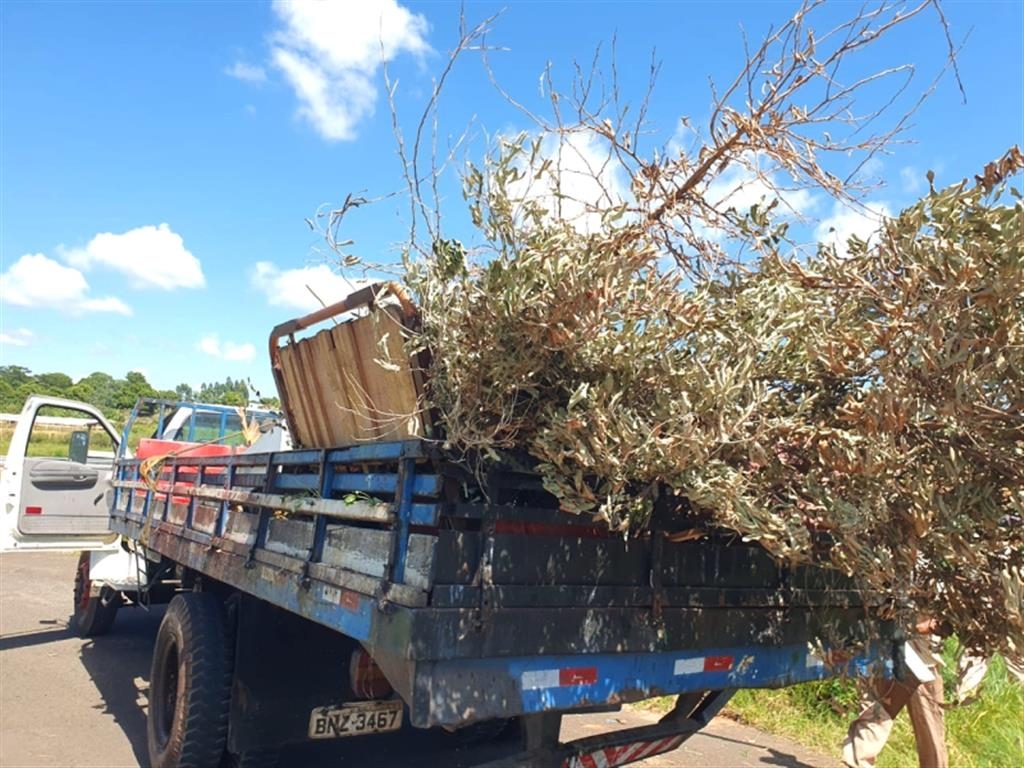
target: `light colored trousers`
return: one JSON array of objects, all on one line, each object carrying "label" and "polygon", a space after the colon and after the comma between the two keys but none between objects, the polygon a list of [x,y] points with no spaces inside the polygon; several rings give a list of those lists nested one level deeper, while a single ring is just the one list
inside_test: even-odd
[{"label": "light colored trousers", "polygon": [[[964,701],[981,683],[989,666],[989,658],[969,654],[965,654],[960,659],[958,665],[959,680],[955,696],[956,701]],[[1003,659],[1008,673],[1019,683],[1024,684],[1024,664],[1021,659],[1003,655]]]},{"label": "light colored trousers", "polygon": [[872,768],[892,731],[894,717],[906,706],[913,726],[920,768],[948,768],[944,729],[943,686],[940,670],[935,670],[935,680],[912,685],[897,680],[877,679],[870,684],[864,711],[851,723],[843,748],[843,762],[851,768]]}]

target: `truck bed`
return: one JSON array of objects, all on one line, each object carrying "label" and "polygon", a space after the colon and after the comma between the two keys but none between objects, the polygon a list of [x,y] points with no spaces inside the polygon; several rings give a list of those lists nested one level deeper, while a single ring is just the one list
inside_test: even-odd
[{"label": "truck bed", "polygon": [[362,642],[406,701],[415,725],[459,725],[488,718],[620,703],[671,693],[785,685],[827,674],[818,646],[844,651],[868,636],[867,611],[836,573],[813,567],[782,568],[761,547],[713,532],[656,532],[630,538],[594,526],[587,519],[558,512],[530,472],[492,470],[482,484],[439,456],[422,440],[408,440],[331,449],[205,457],[167,456],[147,479],[141,472],[143,459],[119,459],[111,504],[113,529],[171,560]]}]

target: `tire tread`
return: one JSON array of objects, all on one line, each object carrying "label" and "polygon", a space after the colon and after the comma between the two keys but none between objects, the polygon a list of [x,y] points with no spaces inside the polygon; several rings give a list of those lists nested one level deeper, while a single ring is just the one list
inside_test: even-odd
[{"label": "tire tread", "polygon": [[186,698],[183,721],[172,726],[167,748],[162,757],[173,758],[177,754],[177,762],[161,761],[150,730],[150,753],[154,768],[218,768],[227,738],[231,683],[231,653],[222,604],[215,596],[203,592],[175,596],[164,619],[178,622],[183,643],[179,651],[179,658],[189,678],[184,694]]},{"label": "tire tread", "polygon": [[87,551],[80,554],[77,568],[74,597],[75,601],[71,622],[74,629],[80,637],[91,638],[103,635],[110,631],[122,602],[121,594],[110,587],[103,585],[100,596],[90,599],[84,611],[80,606],[80,590],[86,587],[80,582],[83,565],[87,568],[90,555]]}]

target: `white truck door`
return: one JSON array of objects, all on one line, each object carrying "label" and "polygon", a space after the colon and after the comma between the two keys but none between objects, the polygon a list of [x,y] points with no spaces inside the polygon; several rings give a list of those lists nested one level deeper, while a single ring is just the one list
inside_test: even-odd
[{"label": "white truck door", "polygon": [[13,433],[0,477],[3,508],[0,520],[0,551],[43,549],[91,550],[117,547],[117,537],[109,528],[109,514],[106,497],[119,438],[116,430],[97,409],[87,404],[59,398],[33,396],[27,400]]}]

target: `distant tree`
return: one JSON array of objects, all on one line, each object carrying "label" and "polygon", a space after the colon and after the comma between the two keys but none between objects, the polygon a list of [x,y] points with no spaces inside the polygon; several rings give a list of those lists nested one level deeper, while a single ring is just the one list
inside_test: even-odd
[{"label": "distant tree", "polygon": [[0,411],[7,412],[18,412],[20,409],[20,403],[17,392],[17,387],[5,378],[0,378]]},{"label": "distant tree", "polygon": [[5,412],[19,413],[25,401],[34,391],[37,385],[34,376],[29,369],[22,366],[1,366],[0,371],[0,408]]},{"label": "distant tree", "polygon": [[71,398],[92,404],[108,414],[113,413],[117,408],[115,400],[118,387],[114,378],[107,373],[99,372],[94,372],[75,383],[70,390],[69,394]]},{"label": "distant tree", "polygon": [[0,412],[6,413],[15,410],[10,404],[13,400],[13,387],[7,382],[1,379],[0,380]]},{"label": "distant tree", "polygon": [[73,380],[67,374],[56,372],[51,373],[37,374],[35,378],[39,394],[48,394],[56,396],[67,396],[70,392],[73,386]]},{"label": "distant tree", "polygon": [[196,393],[190,385],[183,383],[177,386],[174,391],[174,398],[179,400],[188,402],[196,400]]},{"label": "distant tree", "polygon": [[76,382],[67,374],[60,372],[34,374],[27,367],[13,366],[0,366],[0,411],[18,413],[29,396],[40,394],[67,398],[88,403],[98,408],[111,418],[132,409],[140,397],[241,406],[247,406],[252,396],[271,407],[279,408],[277,398],[263,398],[243,380],[235,380],[230,377],[221,382],[203,383],[198,390],[185,383],[178,384],[173,390],[156,390],[141,372],[135,371],[128,372],[123,379],[116,379],[108,373],[94,372]]},{"label": "distant tree", "polygon": [[229,377],[222,382],[203,383],[198,392],[195,399],[200,402],[241,406],[247,405],[249,401],[249,387],[243,380],[236,381]]},{"label": "distant tree", "polygon": [[125,410],[131,409],[140,397],[153,397],[157,395],[156,391],[149,383],[143,374],[137,371],[127,372],[125,379],[117,382],[118,388],[115,397],[115,404],[118,409]]},{"label": "distant tree", "polygon": [[16,387],[29,382],[33,377],[30,370],[22,366],[9,365],[7,366],[0,366],[0,379],[13,387]]}]

